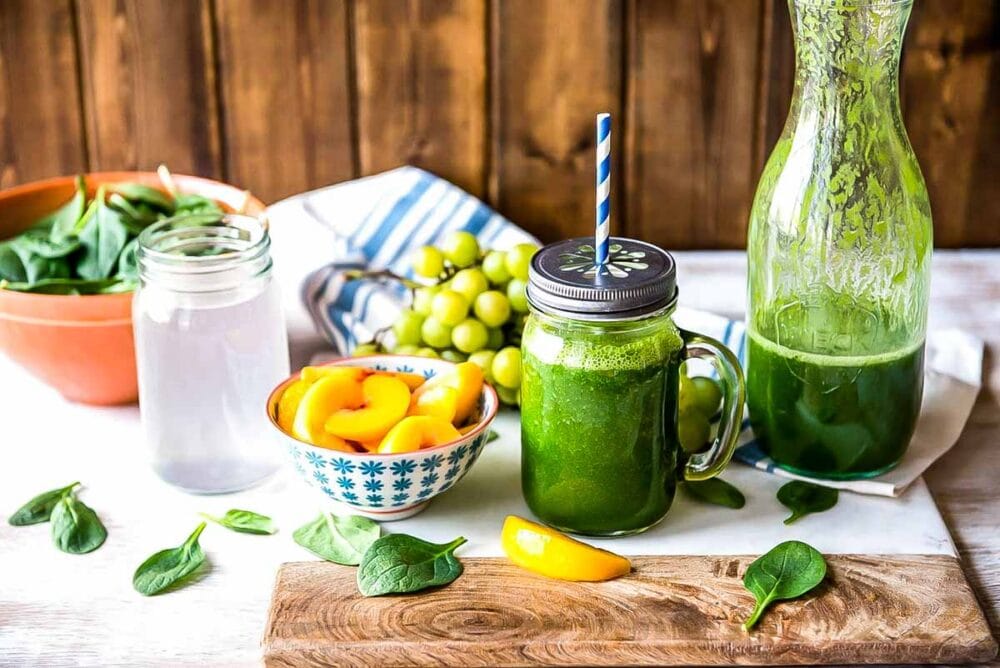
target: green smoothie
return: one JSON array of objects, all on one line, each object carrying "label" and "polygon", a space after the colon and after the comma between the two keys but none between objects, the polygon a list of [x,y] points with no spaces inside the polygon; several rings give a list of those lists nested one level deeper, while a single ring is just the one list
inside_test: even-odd
[{"label": "green smoothie", "polygon": [[674,497],[678,453],[676,399],[682,338],[669,316],[655,317],[645,326],[557,322],[537,315],[529,319],[523,335],[522,428],[522,488],[528,506],[543,521],[562,530],[591,535],[615,535],[639,532],[660,521],[668,510]]},{"label": "green smoothie", "polygon": [[781,466],[798,473],[823,478],[844,479],[875,476],[895,466],[902,456],[912,435],[922,398],[924,348],[922,343],[889,353],[867,356],[838,356],[802,352],[783,347],[751,331],[748,337],[748,398],[752,427],[763,449]]}]

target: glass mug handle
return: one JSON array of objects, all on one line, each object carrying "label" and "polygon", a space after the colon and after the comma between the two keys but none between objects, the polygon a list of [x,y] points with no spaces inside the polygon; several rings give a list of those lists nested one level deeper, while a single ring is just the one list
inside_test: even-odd
[{"label": "glass mug handle", "polygon": [[685,343],[683,359],[700,358],[711,362],[718,373],[723,385],[723,402],[717,437],[707,451],[691,455],[684,467],[683,478],[689,481],[702,481],[719,475],[729,462],[733,454],[741,428],[745,399],[745,387],[743,374],[738,359],[726,346],[713,338],[681,329],[681,334]]}]

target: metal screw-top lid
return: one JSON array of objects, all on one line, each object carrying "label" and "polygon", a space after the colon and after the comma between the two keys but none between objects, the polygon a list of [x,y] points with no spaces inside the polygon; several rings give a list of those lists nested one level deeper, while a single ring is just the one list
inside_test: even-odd
[{"label": "metal screw-top lid", "polygon": [[631,239],[611,237],[608,262],[598,269],[594,263],[593,238],[570,239],[545,246],[535,254],[531,261],[527,294],[529,302],[541,311],[575,319],[610,321],[640,318],[669,306],[676,300],[676,264],[670,254],[654,245]]}]

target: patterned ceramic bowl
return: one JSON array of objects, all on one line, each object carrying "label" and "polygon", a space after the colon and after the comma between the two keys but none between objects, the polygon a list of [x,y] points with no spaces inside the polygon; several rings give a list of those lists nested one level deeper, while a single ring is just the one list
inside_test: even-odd
[{"label": "patterned ceramic bowl", "polygon": [[[489,427],[497,413],[499,403],[495,390],[485,383],[476,409],[481,418],[476,428],[457,440],[450,443],[409,453],[395,454],[347,453],[314,446],[293,437],[280,430],[276,420],[278,402],[285,389],[299,378],[297,373],[275,388],[268,399],[268,416],[273,426],[281,435],[281,440],[300,479],[325,499],[339,502],[349,507],[352,513],[383,521],[403,519],[422,511],[432,498],[452,487],[474,464],[488,439]],[[420,374],[429,379],[450,369],[454,364],[443,360],[401,355],[378,355],[336,360],[331,365],[369,368],[377,370]]]}]

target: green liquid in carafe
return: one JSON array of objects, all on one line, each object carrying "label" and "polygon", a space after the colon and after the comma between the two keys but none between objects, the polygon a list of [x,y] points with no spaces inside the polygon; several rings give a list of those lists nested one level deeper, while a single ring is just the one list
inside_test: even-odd
[{"label": "green liquid in carafe", "polygon": [[794,472],[821,478],[845,479],[875,476],[895,466],[905,451],[913,432],[922,399],[924,343],[891,352],[867,356],[841,356],[794,351],[753,332],[748,332],[748,400],[752,427],[763,449],[781,466]]}]

